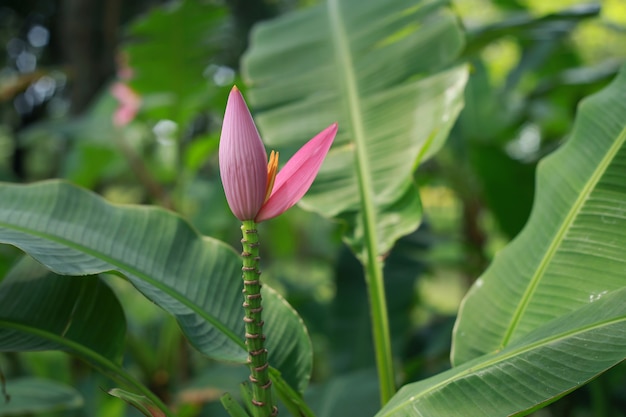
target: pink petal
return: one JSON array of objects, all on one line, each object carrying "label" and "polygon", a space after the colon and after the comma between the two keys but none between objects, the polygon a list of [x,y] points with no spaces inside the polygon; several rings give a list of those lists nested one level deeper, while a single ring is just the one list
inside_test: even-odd
[{"label": "pink petal", "polygon": [[127,85],[121,82],[117,82],[112,85],[110,90],[112,95],[119,101],[119,105],[113,116],[113,122],[115,126],[124,126],[131,122],[135,117],[141,105],[141,98],[136,92]]},{"label": "pink petal", "polygon": [[256,217],[257,222],[268,220],[281,214],[294,205],[301,199],[311,186],[334,139],[337,132],[337,124],[335,123],[318,134],[304,145],[286,164],[277,174],[273,190],[268,200],[262,207]]},{"label": "pink petal", "polygon": [[259,134],[244,99],[236,86],[231,89],[226,108],[219,145],[219,161],[221,178],[228,203],[231,210],[238,220],[253,220],[264,203],[267,177],[267,155]]}]

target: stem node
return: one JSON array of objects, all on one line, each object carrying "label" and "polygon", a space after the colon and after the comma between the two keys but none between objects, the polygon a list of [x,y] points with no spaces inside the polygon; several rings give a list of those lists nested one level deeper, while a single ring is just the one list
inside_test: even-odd
[{"label": "stem node", "polygon": [[252,396],[251,403],[253,404],[255,417],[269,417],[277,415],[278,411],[273,402],[271,388],[272,382],[269,377],[268,351],[264,346],[265,336],[262,331],[264,324],[262,317],[262,300],[259,264],[260,260],[259,251],[259,244],[255,221],[244,221],[241,228],[243,237],[241,241],[243,246],[242,255],[243,264],[242,269],[244,305],[243,306],[245,313],[243,320],[245,325],[245,342],[248,352],[247,362],[250,370],[249,380],[252,385]]}]

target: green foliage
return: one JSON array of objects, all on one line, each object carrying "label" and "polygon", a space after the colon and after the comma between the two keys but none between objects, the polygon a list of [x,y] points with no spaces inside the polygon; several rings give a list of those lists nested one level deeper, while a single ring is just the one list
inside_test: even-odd
[{"label": "green foliage", "polygon": [[[240,264],[238,255],[226,245],[209,238],[202,238],[179,217],[162,209],[146,207],[115,207],[95,195],[65,183],[53,181],[29,186],[0,185],[1,198],[13,202],[0,208],[0,241],[18,246],[52,270],[64,275],[82,275],[113,271],[121,272],[147,297],[175,316],[190,342],[204,354],[217,359],[240,362],[246,361],[242,341]],[[283,374],[284,378],[300,390],[305,387],[310,373],[311,359],[309,338],[296,313],[277,293],[265,286],[264,297],[268,321],[280,317],[281,326],[268,326],[270,360]],[[153,233],[169,238],[155,240]],[[291,343],[280,343],[287,339]]]},{"label": "green foliage", "polygon": [[463,37],[455,17],[440,1],[424,1],[414,5],[401,1],[375,2],[333,0],[258,26],[253,34],[250,48],[243,61],[251,105],[260,110],[257,119],[266,143],[287,152],[335,120],[339,125],[339,133],[316,182],[303,201],[303,205],[326,216],[345,220],[348,226],[346,240],[362,258],[367,239],[375,239],[375,255],[387,253],[398,238],[414,230],[422,219],[419,196],[412,177],[415,167],[440,149],[462,105],[462,93],[467,77],[465,66],[451,67],[462,47]]},{"label": "green foliage", "polygon": [[[57,417],[160,415],[186,417],[245,415],[252,408],[245,365],[239,226],[225,203],[217,169],[219,131],[228,89],[235,82],[247,98],[264,140],[286,160],[303,142],[335,120],[340,132],[317,180],[300,206],[259,227],[265,330],[274,391],[282,415],[330,417],[349,415],[404,416],[496,416],[533,414],[550,417],[598,416],[625,417],[626,310],[624,305],[625,191],[626,11],[618,0],[573,7],[569,1],[463,0],[329,0],[313,2],[224,2],[179,0],[148,8],[149,2],[90,2],[99,16],[83,16],[100,38],[70,31],[77,20],[71,2],[60,2],[58,10],[36,11],[40,4],[27,0],[4,9],[0,31],[7,58],[0,74],[0,171],[4,183],[0,185],[0,269],[0,373],[9,402],[0,394],[0,414]],[[142,98],[138,114],[127,126],[112,126],[117,103],[104,83],[79,115],[69,114],[84,93],[85,62],[98,60],[113,79],[113,57],[97,53],[112,46],[114,33],[121,33],[116,82],[126,83]],[[34,47],[32,28],[49,24],[26,16],[48,16],[60,20],[47,27],[56,47]],[[249,49],[237,64],[249,27]],[[23,72],[28,59],[36,63],[34,72]],[[31,182],[59,177],[83,188],[61,181]],[[65,63],[65,54],[82,58]],[[277,19],[256,22],[274,13]]]},{"label": "green foliage", "polygon": [[220,48],[219,37],[224,28],[225,12],[223,8],[205,2],[184,0],[156,10],[133,23],[128,33],[130,40],[123,50],[133,73],[131,84],[143,97],[145,114],[155,120],[166,119],[174,121],[180,130],[187,125],[206,105],[217,92],[217,88],[210,78],[213,74],[207,70]]},{"label": "green foliage", "polygon": [[[541,163],[538,172],[538,191],[533,213],[524,231],[498,255],[490,268],[476,282],[466,297],[455,327],[452,359],[456,367],[429,379],[405,386],[378,415],[383,416],[403,415],[436,416],[443,408],[448,413],[469,416],[500,415],[517,415],[551,401],[622,361],[626,347],[626,312],[623,301],[626,290],[622,274],[624,262],[619,255],[625,249],[626,241],[620,238],[624,217],[619,209],[626,199],[626,178],[623,171],[626,153],[626,129],[623,124],[626,112],[622,97],[626,91],[626,66],[619,77],[606,89],[582,103],[573,134],[567,144]],[[606,238],[610,239],[610,245],[602,245]]]},{"label": "green foliage", "polygon": [[626,227],[623,210],[626,199],[626,184],[623,167],[626,162],[626,129],[622,121],[626,118],[626,107],[622,98],[626,90],[626,67],[614,82],[600,93],[583,101],[570,139],[560,150],[541,162],[537,172],[538,186],[533,212],[526,227],[511,244],[497,255],[492,265],[478,281],[468,295],[460,312],[455,334],[453,363],[460,364],[482,354],[502,349],[543,324],[624,287],[624,261],[621,255],[626,249],[626,240],[620,231]]},{"label": "green foliage", "polygon": [[79,408],[83,405],[83,401],[78,391],[72,387],[64,385],[56,381],[34,378],[24,377],[7,381],[10,398],[9,402],[2,399],[2,404],[0,407],[0,416],[5,417],[21,415],[31,415],[49,412],[67,412]]},{"label": "green foliage", "polygon": [[108,394],[119,398],[132,405],[137,409],[143,414],[148,417],[164,417],[164,414],[158,409],[156,405],[151,402],[147,397],[141,396],[117,388],[109,391]]},{"label": "green foliage", "polygon": [[315,387],[307,394],[306,398],[309,403],[313,405],[317,417],[329,417],[353,414],[362,415],[373,415],[379,406],[377,393],[379,389],[375,371],[371,369],[367,369],[349,373],[333,379],[324,384]]},{"label": "green foliage", "polygon": [[505,416],[522,415],[539,405],[544,405],[567,393],[623,360],[626,347],[626,306],[623,302],[626,290],[622,289],[560,317],[534,330],[503,349],[475,359],[425,380],[404,386],[394,398],[376,416],[438,416],[443,412],[454,415],[459,414],[470,417],[477,416]]},{"label": "green foliage", "polygon": [[37,351],[54,349],[69,350],[88,359],[105,362],[110,361],[120,364],[123,352],[123,342],[126,329],[124,315],[120,305],[112,291],[96,277],[86,277],[81,280],[55,275],[29,257],[23,257],[4,278],[1,285],[0,302],[0,350],[5,352],[16,351]]}]

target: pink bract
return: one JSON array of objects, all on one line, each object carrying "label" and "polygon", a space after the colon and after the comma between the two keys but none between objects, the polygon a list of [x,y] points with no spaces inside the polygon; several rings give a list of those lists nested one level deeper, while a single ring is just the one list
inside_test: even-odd
[{"label": "pink bract", "polygon": [[231,210],[238,220],[253,220],[264,203],[267,178],[267,155],[259,134],[243,97],[237,87],[233,87],[229,95],[223,122],[219,148],[219,161],[221,178],[228,203]]},{"label": "pink bract", "polygon": [[261,222],[278,216],[297,203],[305,194],[312,184],[333,141],[337,131],[337,124],[335,123],[325,129],[310,140],[299,150],[293,156],[277,174],[273,189],[269,198],[262,207],[255,218],[256,222]]},{"label": "pink bract", "polygon": [[305,144],[286,164],[278,173],[269,198],[265,201],[267,182],[267,154],[257,129],[243,97],[237,87],[233,87],[228,98],[220,140],[219,151],[220,174],[229,206],[234,215],[241,221],[253,220],[257,222],[268,220],[279,215],[297,203],[310,188],[337,133],[337,124],[335,123],[325,129]]}]

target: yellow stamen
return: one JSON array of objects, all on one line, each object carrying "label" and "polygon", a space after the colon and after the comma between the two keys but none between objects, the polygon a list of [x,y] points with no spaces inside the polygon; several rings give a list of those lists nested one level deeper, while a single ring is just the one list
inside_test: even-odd
[{"label": "yellow stamen", "polygon": [[278,170],[278,161],[279,153],[272,150],[270,154],[268,165],[267,180],[265,199],[264,202],[266,202],[269,198],[273,189],[274,184],[276,175]]}]

